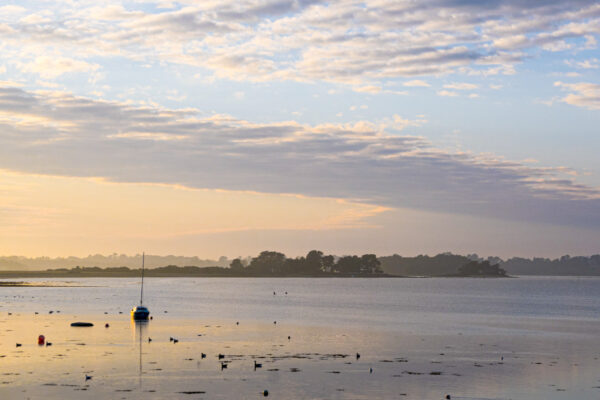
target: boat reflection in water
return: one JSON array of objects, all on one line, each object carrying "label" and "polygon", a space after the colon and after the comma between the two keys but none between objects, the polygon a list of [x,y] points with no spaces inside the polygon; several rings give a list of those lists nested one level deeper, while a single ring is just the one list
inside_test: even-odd
[{"label": "boat reflection in water", "polygon": [[142,358],[144,337],[148,336],[148,320],[133,320],[132,325],[134,336],[134,340],[138,342],[139,352],[139,383],[140,389],[142,386],[142,379],[143,369],[142,367],[143,363]]}]

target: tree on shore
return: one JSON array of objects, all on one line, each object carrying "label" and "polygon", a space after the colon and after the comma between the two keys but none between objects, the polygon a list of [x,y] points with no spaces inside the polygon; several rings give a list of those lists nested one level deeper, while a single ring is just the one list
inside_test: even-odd
[{"label": "tree on shore", "polygon": [[286,262],[286,258],[284,254],[279,252],[271,251],[263,251],[257,257],[253,258],[248,267],[247,268],[248,272],[259,274],[272,275],[283,274]]},{"label": "tree on shore", "polygon": [[239,273],[244,271],[244,266],[240,258],[235,258],[230,264],[230,268],[232,272],[234,272]]},{"label": "tree on shore", "polygon": [[506,276],[506,271],[498,266],[500,264],[491,264],[486,260],[481,262],[475,261],[471,261],[464,265],[459,268],[458,273],[459,275],[468,276]]}]

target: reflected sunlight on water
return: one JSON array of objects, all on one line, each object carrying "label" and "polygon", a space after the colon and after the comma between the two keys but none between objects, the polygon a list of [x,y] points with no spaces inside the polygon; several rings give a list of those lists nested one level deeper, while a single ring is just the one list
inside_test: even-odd
[{"label": "reflected sunlight on water", "polygon": [[[94,287],[25,287],[3,288],[0,312],[0,397],[5,398],[129,398],[256,398],[267,388],[274,398],[366,399],[377,398],[442,399],[448,392],[455,398],[496,398],[595,399],[600,394],[595,373],[599,365],[594,339],[600,325],[596,314],[598,300],[596,280],[527,278],[499,280],[444,279],[195,279],[148,279],[148,305],[155,319],[139,325],[129,319],[128,309],[136,303],[137,282],[127,279],[84,279],[72,281]],[[92,328],[71,328],[72,321],[93,321]],[[43,334],[52,346],[37,346],[37,336]],[[263,365],[254,369],[254,361]]]}]

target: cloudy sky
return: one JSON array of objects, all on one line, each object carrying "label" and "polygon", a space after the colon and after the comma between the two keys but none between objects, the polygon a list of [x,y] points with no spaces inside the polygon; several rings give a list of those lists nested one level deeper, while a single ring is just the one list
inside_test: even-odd
[{"label": "cloudy sky", "polygon": [[335,254],[372,252],[412,255],[447,251],[485,255],[556,256],[568,253],[585,255],[600,252],[600,5],[597,1],[449,0],[415,1],[389,0],[324,2],[319,0],[91,1],[2,1],[0,10],[0,255],[55,256],[114,252],[195,255],[206,257],[249,255],[268,248],[296,256],[316,247]]}]

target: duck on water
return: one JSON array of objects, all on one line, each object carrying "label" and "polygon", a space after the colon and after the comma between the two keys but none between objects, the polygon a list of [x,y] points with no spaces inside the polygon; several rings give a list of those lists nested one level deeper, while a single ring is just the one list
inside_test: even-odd
[{"label": "duck on water", "polygon": [[144,274],[144,261],[145,255],[143,252],[142,265],[142,274],[141,287],[140,304],[132,309],[131,312],[132,319],[137,321],[144,320],[148,320],[150,313],[147,307],[143,306],[143,296]]}]

